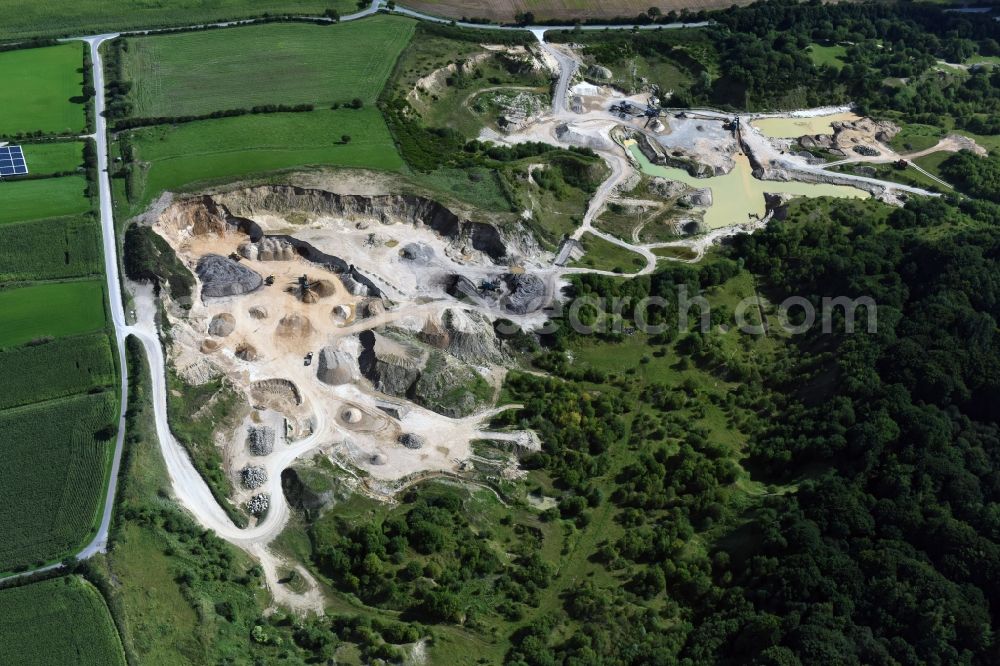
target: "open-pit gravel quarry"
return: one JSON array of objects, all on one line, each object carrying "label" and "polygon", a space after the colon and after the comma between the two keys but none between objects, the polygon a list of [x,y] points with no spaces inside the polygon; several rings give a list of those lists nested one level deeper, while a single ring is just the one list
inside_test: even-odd
[{"label": "open-pit gravel quarry", "polygon": [[[466,473],[479,461],[473,443],[486,439],[509,453],[506,461],[493,462],[493,475],[518,476],[517,455],[541,448],[533,432],[491,432],[490,417],[515,405],[496,405],[503,377],[514,362],[494,332],[494,321],[508,318],[530,332],[546,322],[546,307],[559,298],[566,274],[603,271],[564,265],[581,250],[576,240],[589,233],[636,253],[646,263],[636,274],[650,274],[661,259],[652,250],[672,246],[690,248],[696,261],[711,244],[730,234],[750,232],[766,223],[777,197],[769,198],[766,214],[758,200],[727,206],[734,218],[704,224],[705,210],[722,197],[792,192],[781,183],[816,184],[816,194],[867,193],[894,204],[926,190],[827,170],[807,153],[795,153],[787,137],[766,135],[746,118],[707,109],[672,113],[651,122],[609,110],[624,98],[612,89],[579,81],[580,60],[571,47],[547,45],[538,29],[539,44],[531,52],[557,79],[551,107],[500,132],[486,128],[480,138],[508,144],[526,141],[592,148],[611,167],[610,177],[594,192],[580,226],[556,253],[542,250],[529,232],[515,224],[498,227],[424,197],[396,193],[391,186],[351,188],[350,175],[326,182],[314,175],[289,177],[290,185],[224,186],[196,196],[162,198],[141,219],[165,239],[196,278],[195,302],[181,305],[163,297],[171,333],[164,357],[187,382],[196,384],[221,375],[246,400],[242,421],[216,438],[236,495],[231,499],[259,521],[244,531],[232,525],[169,432],[159,404],[158,429],[176,492],[201,523],[260,558],[271,587],[283,603],[302,609],[322,607],[315,584],[302,596],[276,586],[277,561],[265,546],[282,531],[290,513],[281,486],[282,471],[297,460],[321,455],[343,470],[356,491],[389,500],[405,485],[433,476]],[[693,209],[675,222],[678,239],[651,243],[629,242],[592,226],[611,202],[627,202],[643,170],[670,197],[684,192]],[[850,144],[878,145],[887,160],[897,157],[882,141],[886,128],[858,124],[852,116],[839,115],[831,130]],[[747,179],[781,181],[741,193],[699,188],[697,178],[720,177],[745,163]],[[157,344],[150,289],[136,289],[137,325],[130,327],[148,346]],[[846,114],[847,108],[786,113],[788,119]],[[669,168],[685,169],[687,179],[658,178]],[[837,149],[836,141],[814,136],[813,143]],[[644,108],[649,94],[628,98]],[[158,351],[150,352],[154,367],[163,367]]]},{"label": "open-pit gravel quarry", "polygon": [[[225,458],[243,504],[256,494],[240,480],[246,469],[284,447],[308,438],[318,451],[342,465],[364,472],[365,486],[371,492],[390,495],[398,482],[422,473],[459,470],[470,457],[472,440],[498,438],[525,449],[538,446],[532,435],[491,434],[486,426],[506,358],[492,327],[492,319],[500,315],[531,324],[555,293],[555,273],[541,265],[512,267],[495,263],[488,253],[508,252],[498,237],[479,244],[477,228],[465,229],[438,205],[416,199],[344,197],[292,188],[264,188],[180,201],[169,206],[153,225],[195,275],[200,296],[188,310],[170,306],[173,364],[193,384],[221,374],[244,395],[250,408],[245,420],[228,439]],[[258,428],[274,433],[272,446],[255,450],[248,434]],[[415,216],[422,211],[439,216],[443,234]],[[291,229],[282,214],[309,214],[310,221]],[[464,386],[488,386],[489,399],[478,398]]]}]

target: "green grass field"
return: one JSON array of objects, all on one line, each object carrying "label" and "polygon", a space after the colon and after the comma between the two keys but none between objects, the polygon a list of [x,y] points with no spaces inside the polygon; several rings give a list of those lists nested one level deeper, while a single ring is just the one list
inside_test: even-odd
[{"label": "green grass field", "polygon": [[[897,169],[893,164],[867,164],[862,166],[854,165],[843,165],[832,168],[839,172],[870,176],[870,170],[874,170],[874,177],[879,179],[927,189],[931,191],[946,193],[946,188],[942,187],[939,183],[913,168]],[[944,152],[945,157],[954,153]],[[930,155],[937,155],[937,152]],[[916,161],[920,164],[920,159]]]},{"label": "green grass field", "polygon": [[29,567],[63,557],[79,548],[91,534],[99,504],[104,495],[106,474],[114,444],[114,429],[117,407],[115,391],[87,394],[0,412],[0,432],[3,436],[5,466],[0,474],[0,522],[4,527],[4,538],[0,543],[0,572]]},{"label": "green grass field", "polygon": [[102,271],[102,253],[98,221],[89,215],[74,217],[66,217],[0,225],[0,282],[54,279],[92,275]]},{"label": "green grass field", "polygon": [[645,265],[645,259],[640,255],[603,239],[592,234],[584,234],[581,239],[585,254],[580,260],[576,261],[571,265],[623,273],[635,273]]},{"label": "green grass field", "polygon": [[105,327],[105,316],[103,282],[97,279],[84,281],[49,283],[10,289],[0,290],[0,311],[3,315],[0,319],[0,349],[18,345],[43,337],[59,337],[96,331]]},{"label": "green grass field", "polygon": [[134,83],[131,98],[135,105],[134,114],[139,117],[202,114],[221,109],[246,108],[264,104],[293,104],[312,103],[325,106],[358,98],[371,105],[382,89],[399,55],[413,33],[415,21],[394,16],[377,16],[360,21],[331,26],[304,24],[272,24],[130,39],[126,62],[126,78]]},{"label": "green grass field", "polygon": [[43,2],[24,2],[20,0],[0,0],[0,14],[4,19],[0,27],[0,40],[38,36],[86,35],[116,30],[135,29],[167,26],[183,26],[226,19],[254,17],[267,13],[289,13],[320,16],[327,8],[335,9],[344,15],[357,11],[357,3],[353,0],[227,0],[172,0],[168,2],[150,2],[146,0],[50,0]]},{"label": "green grass field", "polygon": [[94,586],[78,576],[69,576],[0,591],[0,660],[6,664],[22,666],[51,666],[57,664],[72,664],[76,666],[122,666],[126,663],[120,639],[105,601]]},{"label": "green grass field", "polygon": [[[383,119],[377,108],[360,109],[323,110],[307,113],[266,114],[202,121],[174,126],[144,128],[133,133],[133,141],[139,160],[150,165],[139,167],[132,190],[133,202],[144,205],[162,191],[179,189],[191,184],[244,177],[276,170],[313,165],[329,165],[394,170],[402,168],[402,163]],[[350,135],[350,143],[343,144],[340,137],[345,134]]]},{"label": "green grass field", "polygon": [[0,410],[86,392],[93,389],[112,388],[116,377],[109,337],[102,332],[83,336],[62,338],[44,344],[12,348],[0,353],[0,376],[6,378],[0,386]]},{"label": "green grass field", "polygon": [[[917,165],[929,172],[941,178],[940,167],[943,162],[954,155],[954,153],[943,151],[937,151],[913,160]],[[942,190],[945,188],[938,188]]]},{"label": "green grass field", "polygon": [[839,45],[825,46],[817,44],[811,44],[807,49],[810,58],[816,66],[829,65],[839,69],[845,64],[846,52],[846,47]]},{"label": "green grass field", "polygon": [[0,182],[0,225],[15,222],[24,222],[39,219],[84,213],[91,209],[91,203],[86,194],[87,185],[85,177],[76,175],[57,178]]},{"label": "green grass field", "polygon": [[924,150],[933,146],[947,133],[944,129],[930,125],[908,123],[903,125],[900,131],[892,139],[890,146],[895,150],[903,153]]},{"label": "green grass field", "polygon": [[48,175],[75,170],[83,165],[83,142],[73,141],[62,141],[58,142],[21,144],[29,172],[34,175]]},{"label": "green grass field", "polygon": [[[86,122],[84,105],[70,100],[82,96],[83,75],[79,71],[83,66],[83,45],[79,42],[50,47],[0,52],[0,110],[0,136],[39,131],[51,134],[79,134],[83,132]],[[9,18],[25,7],[27,3],[17,3],[19,9],[8,11],[0,10],[5,25]]]}]

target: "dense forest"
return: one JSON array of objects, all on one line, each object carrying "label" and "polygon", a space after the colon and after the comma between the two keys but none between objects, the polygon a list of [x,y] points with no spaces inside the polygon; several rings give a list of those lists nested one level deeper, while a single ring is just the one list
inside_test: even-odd
[{"label": "dense forest", "polygon": [[[806,295],[819,309],[822,296],[870,296],[878,303],[877,331],[845,333],[841,317],[830,335],[817,331],[788,340],[794,363],[769,365],[750,391],[735,391],[734,398],[754,412],[743,468],[788,492],[770,493],[739,509],[727,489],[737,476],[736,464],[700,432],[656,425],[640,432],[642,453],[618,476],[612,497],[627,535],[599,552],[610,567],[633,571],[617,592],[584,585],[565,598],[563,612],[520,630],[508,661],[519,664],[604,663],[910,664],[997,663],[996,631],[999,599],[994,583],[1000,574],[1000,442],[996,407],[1000,402],[1000,352],[997,324],[1000,313],[1000,232],[993,226],[1000,208],[980,200],[916,200],[891,213],[849,204],[821,218],[793,215],[752,236],[739,236],[722,265],[723,279],[737,262],[756,275],[773,296]],[[571,382],[521,377],[514,384],[528,405],[522,421],[544,432],[546,462],[578,494],[589,470],[580,463],[607,444],[602,434],[615,412],[575,429],[560,427],[566,414],[580,409],[562,395],[574,386],[585,396],[580,368],[559,367],[550,351],[542,365],[575,378]],[[950,169],[968,168],[970,191],[980,191],[991,163],[960,155]],[[692,557],[686,545],[716,520],[726,525],[704,557]],[[648,404],[668,415],[684,402],[668,390],[646,394]],[[699,277],[687,269],[655,274],[648,285],[679,280],[698,285]],[[557,624],[581,622],[583,630],[559,645],[550,641]],[[576,288],[620,290],[602,281],[585,280]]]},{"label": "dense forest", "polygon": [[[576,295],[637,299],[656,294],[667,301],[650,323],[676,321],[678,286],[717,298],[727,286],[751,276],[771,301],[803,295],[819,309],[825,296],[870,297],[877,303],[877,328],[847,330],[843,314],[833,317],[833,328],[780,338],[763,364],[728,352],[717,329],[732,312],[714,307],[711,332],[671,327],[646,339],[641,366],[660,356],[672,371],[641,376],[633,366],[612,373],[578,357],[589,346],[600,356],[618,356],[636,340],[612,326],[590,339],[561,324],[539,341],[514,335],[505,343],[530,356],[535,372],[510,374],[505,388],[524,408],[498,417],[497,424],[534,428],[544,449],[521,460],[534,478],[550,479],[555,505],[541,512],[500,508],[489,516],[462,493],[430,486],[409,491],[398,507],[367,522],[329,514],[308,526],[314,568],[335,587],[436,635],[440,627],[462,627],[508,639],[507,664],[992,664],[1000,657],[996,640],[1000,567],[1000,434],[995,406],[1000,403],[1000,232],[994,227],[1000,208],[984,198],[914,199],[899,210],[868,202],[822,201],[789,207],[788,216],[695,266],[669,265],[653,275],[632,279],[579,275],[572,288]],[[976,192],[989,190],[992,161],[959,154],[948,166]],[[573,540],[594,538],[583,565],[546,555],[555,528],[564,535],[563,558]],[[713,382],[680,379],[677,369],[696,368]],[[735,447],[720,436],[726,431],[746,434]],[[711,427],[711,412],[723,417],[722,429]],[[629,321],[635,314],[627,305],[617,316]]]},{"label": "dense forest", "polygon": [[[1000,69],[974,66],[961,76],[938,63],[962,63],[971,56],[1000,56],[1000,22],[976,15],[943,12],[941,7],[909,3],[802,3],[791,0],[772,0],[690,18],[712,20],[699,41],[680,31],[650,31],[626,35],[569,31],[552,35],[552,39],[582,42],[590,46],[590,53],[607,64],[618,64],[630,53],[667,58],[689,75],[691,83],[681,88],[654,80],[665,90],[674,90],[670,106],[707,105],[754,110],[855,102],[864,113],[898,112],[907,121],[939,125],[949,115],[957,125],[978,133],[996,133],[1000,128]],[[845,50],[841,65],[814,63],[806,49],[811,45],[841,45]]]}]

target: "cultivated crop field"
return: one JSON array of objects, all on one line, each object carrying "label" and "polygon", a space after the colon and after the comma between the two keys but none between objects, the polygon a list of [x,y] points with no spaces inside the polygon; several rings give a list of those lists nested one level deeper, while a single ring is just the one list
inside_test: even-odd
[{"label": "cultivated crop field", "polygon": [[0,412],[0,431],[3,435],[5,470],[0,488],[0,522],[4,527],[4,538],[0,542],[0,571],[7,571],[58,558],[80,547],[91,531],[100,501],[104,494],[107,465],[114,446],[117,403],[115,391],[86,394]]},{"label": "cultivated crop field", "polygon": [[57,178],[5,181],[0,183],[0,225],[17,222],[84,213],[91,209],[91,203],[86,195],[87,185],[85,177],[75,175]]},{"label": "cultivated crop field", "polygon": [[72,664],[76,666],[112,666],[125,664],[123,649],[106,603],[94,586],[76,575],[13,588],[0,590],[0,660],[6,664],[22,666],[48,666],[54,664]]},{"label": "cultivated crop field", "polygon": [[[134,149],[140,161],[150,163],[148,167],[135,167],[132,188],[133,203],[144,205],[163,190],[175,190],[194,183],[240,177],[281,169],[311,165],[330,165],[392,170],[401,169],[402,163],[381,114],[374,108],[313,111],[309,113],[287,113],[252,115],[141,129],[132,132]],[[352,138],[347,144],[341,142],[344,133]]]},{"label": "cultivated crop field", "polygon": [[37,143],[22,144],[23,150],[30,174],[35,175],[48,175],[75,170],[83,165],[83,142],[75,141],[61,141],[59,142]]},{"label": "cultivated crop field", "polygon": [[102,255],[97,220],[88,215],[0,225],[0,282],[38,280],[85,276],[102,272]]},{"label": "cultivated crop field", "polygon": [[[56,46],[0,52],[0,127],[0,136],[39,131],[51,134],[82,134],[86,124],[84,104],[71,100],[82,95],[83,43],[69,43]],[[17,3],[18,9],[0,7],[0,15],[6,25],[9,18],[34,3]]]},{"label": "cultivated crop field", "polygon": [[415,21],[391,16],[376,16],[359,21],[331,26],[305,24],[271,24],[129,39],[124,78],[134,83],[131,95],[136,117],[197,115],[225,109],[244,108],[267,104],[291,105],[309,103],[326,106],[349,102],[356,97],[368,104],[374,103],[401,52],[413,33]]},{"label": "cultivated crop field", "polygon": [[116,379],[109,337],[102,332],[82,336],[61,338],[43,344],[23,346],[0,352],[0,375],[5,379],[0,385],[0,410],[86,392],[91,389],[110,388]]},{"label": "cultivated crop field", "polygon": [[104,295],[103,281],[95,279],[82,281],[46,283],[23,287],[0,290],[0,345],[0,349],[19,345],[41,337],[58,337],[86,333],[103,329],[105,324]]},{"label": "cultivated crop field", "polygon": [[38,36],[87,35],[115,30],[136,29],[163,26],[183,26],[226,19],[254,17],[267,13],[293,13],[297,15],[322,15],[327,8],[334,8],[343,15],[357,11],[357,3],[353,0],[225,0],[172,0],[168,2],[150,2],[146,0],[47,0],[43,2],[25,2],[21,0],[0,0],[0,39],[21,38]]}]

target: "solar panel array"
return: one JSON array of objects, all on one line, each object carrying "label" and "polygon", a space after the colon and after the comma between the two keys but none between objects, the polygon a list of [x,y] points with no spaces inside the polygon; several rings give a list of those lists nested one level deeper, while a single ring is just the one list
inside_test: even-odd
[{"label": "solar panel array", "polygon": [[0,146],[0,177],[5,177],[19,175],[26,175],[28,171],[21,146]]}]

